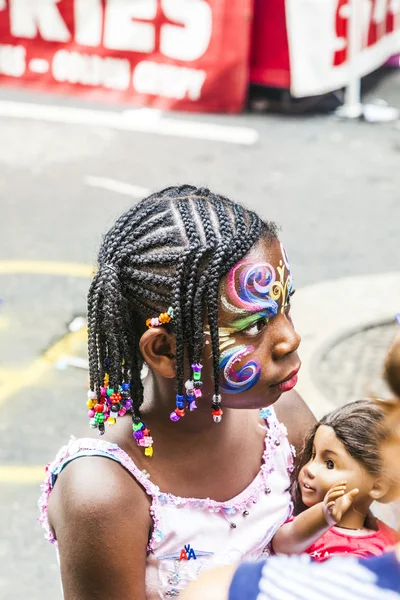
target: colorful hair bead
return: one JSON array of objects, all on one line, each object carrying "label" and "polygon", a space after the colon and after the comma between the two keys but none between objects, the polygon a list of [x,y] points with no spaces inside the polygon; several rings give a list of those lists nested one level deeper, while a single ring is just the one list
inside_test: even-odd
[{"label": "colorful hair bead", "polygon": [[153,439],[150,435],[150,430],[146,428],[145,424],[140,417],[136,416],[133,419],[132,427],[133,431],[133,436],[138,446],[145,448],[145,456],[149,457],[153,456]]},{"label": "colorful hair bead", "polygon": [[[89,422],[90,427],[97,429],[100,436],[105,433],[105,423],[112,426],[116,424],[118,417],[123,417],[133,406],[133,401],[130,395],[130,382],[124,382],[120,385],[113,388],[109,386],[109,374],[105,373],[103,384],[99,390],[99,398],[94,390],[89,390],[87,394],[88,399],[87,402]],[[151,457],[153,454],[153,440],[149,431],[139,416],[134,415],[132,427],[133,429],[133,436],[138,445],[145,449],[145,455]],[[110,365],[110,361],[108,358],[104,361],[107,369]]]},{"label": "colorful hair bead", "polygon": [[[201,398],[202,394],[201,390],[202,384],[201,377],[201,373],[203,366],[199,363],[194,363],[191,365],[193,373],[193,391],[189,395],[189,396],[193,395],[197,399]],[[198,407],[194,401],[194,406],[192,409],[193,402],[190,402],[190,410],[193,410]]]},{"label": "colorful hair bead", "polygon": [[[189,406],[189,409],[191,412],[197,409],[197,405],[195,401],[195,394],[194,381],[192,380],[188,380],[185,382],[186,394],[186,400]],[[200,394],[201,396],[201,391]]]},{"label": "colorful hair bead", "polygon": [[176,408],[170,415],[170,419],[171,421],[176,422],[185,415],[185,396],[182,394],[176,394]]},{"label": "colorful hair bead", "polygon": [[169,307],[167,311],[168,312],[159,313],[161,314],[156,317],[148,318],[146,321],[146,326],[149,328],[157,327],[170,322],[172,320],[173,316],[173,308]]},{"label": "colorful hair bead", "polygon": [[189,405],[189,409],[191,412],[198,408],[197,405],[195,401],[195,397],[193,396],[187,396],[187,401]]},{"label": "colorful hair bead", "polygon": [[222,399],[220,394],[214,394],[212,400],[212,413],[213,421],[216,423],[220,423],[222,420],[223,410],[222,412],[221,405]]}]

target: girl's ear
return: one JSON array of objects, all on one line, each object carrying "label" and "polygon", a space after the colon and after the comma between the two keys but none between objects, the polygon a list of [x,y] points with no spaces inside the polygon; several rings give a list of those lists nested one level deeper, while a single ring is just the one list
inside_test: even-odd
[{"label": "girl's ear", "polygon": [[383,502],[383,503],[388,501],[384,498],[390,493],[390,483],[387,479],[379,478],[374,481],[373,486],[370,492],[369,491],[369,496],[375,501]]},{"label": "girl's ear", "polygon": [[175,356],[176,346],[175,337],[162,327],[148,329],[142,336],[139,343],[141,353],[145,361],[149,367],[161,375],[166,378],[174,378],[176,375]]}]

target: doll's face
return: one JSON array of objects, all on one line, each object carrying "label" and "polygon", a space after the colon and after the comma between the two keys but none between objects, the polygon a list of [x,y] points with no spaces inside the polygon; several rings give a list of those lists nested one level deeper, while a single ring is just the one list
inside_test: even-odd
[{"label": "doll's face", "polygon": [[299,484],[303,502],[306,506],[310,507],[322,501],[331,487],[343,481],[347,482],[347,492],[357,487],[359,491],[355,504],[360,505],[368,499],[376,478],[367,472],[361,463],[350,455],[331,427],[322,424],[315,434],[312,457],[299,473]]},{"label": "doll's face", "polygon": [[[292,275],[285,250],[278,240],[268,242],[261,240],[244,259],[238,262],[222,280],[220,288],[219,322],[220,362],[220,392],[223,397],[223,405],[232,408],[261,408],[274,403],[282,393],[293,388],[297,382],[297,373],[300,367],[300,362],[297,354],[300,338],[295,331],[290,315],[290,298],[293,292]],[[206,330],[206,356],[211,354],[210,334]]]}]

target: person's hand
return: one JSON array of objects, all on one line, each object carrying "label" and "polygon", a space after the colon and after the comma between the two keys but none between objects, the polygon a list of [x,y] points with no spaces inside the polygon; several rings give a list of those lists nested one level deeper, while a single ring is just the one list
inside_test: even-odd
[{"label": "person's hand", "polygon": [[347,482],[344,481],[339,484],[332,486],[325,496],[323,503],[323,508],[325,519],[330,526],[337,524],[352,505],[355,498],[360,491],[356,488],[346,493],[346,488]]}]

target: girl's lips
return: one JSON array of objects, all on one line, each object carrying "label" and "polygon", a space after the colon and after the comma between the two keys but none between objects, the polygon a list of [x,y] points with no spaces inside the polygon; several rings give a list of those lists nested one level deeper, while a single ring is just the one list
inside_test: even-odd
[{"label": "girl's lips", "polygon": [[286,379],[279,383],[271,386],[272,387],[280,391],[281,392],[285,392],[289,391],[294,388],[298,381],[298,377],[297,375],[300,369],[300,366],[292,372]]},{"label": "girl's lips", "polygon": [[297,374],[293,376],[288,380],[278,385],[279,390],[283,392],[285,392],[289,391],[294,388],[298,381],[298,377]]}]

